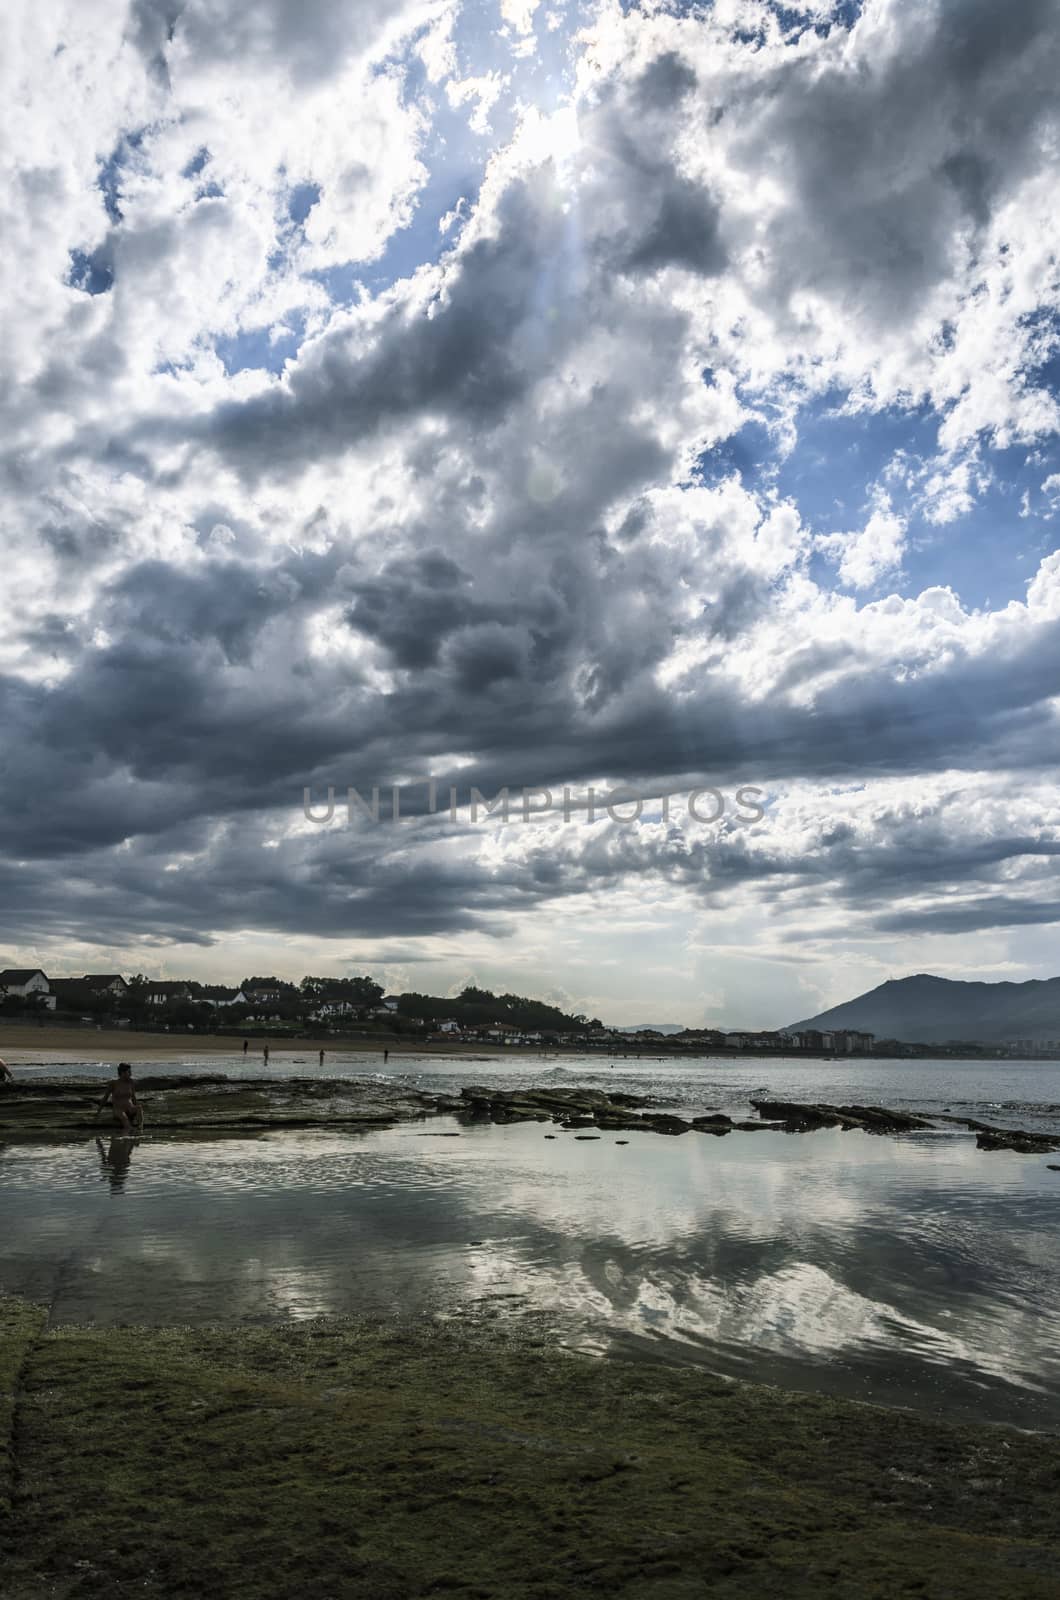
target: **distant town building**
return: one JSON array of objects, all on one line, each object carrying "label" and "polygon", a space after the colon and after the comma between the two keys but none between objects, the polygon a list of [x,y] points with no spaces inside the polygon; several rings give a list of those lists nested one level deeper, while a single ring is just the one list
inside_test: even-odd
[{"label": "distant town building", "polygon": [[207,1004],[216,1009],[231,1006],[248,1004],[247,997],[241,988],[234,989],[216,985],[195,985],[190,998],[194,1001]]},{"label": "distant town building", "polygon": [[124,997],[128,990],[128,985],[123,977],[119,974],[87,974],[73,981],[81,983],[85,988],[94,993],[109,993],[118,998]]},{"label": "distant town building", "polygon": [[192,997],[192,987],[188,982],[161,980],[154,980],[149,983],[145,997],[148,1004],[154,1006],[161,1006],[188,999]]}]

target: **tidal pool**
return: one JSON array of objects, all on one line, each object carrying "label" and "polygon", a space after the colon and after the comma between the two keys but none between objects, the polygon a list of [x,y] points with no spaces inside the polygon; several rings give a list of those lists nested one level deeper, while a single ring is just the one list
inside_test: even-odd
[{"label": "tidal pool", "polygon": [[1052,1429],[1060,1426],[1060,1177],[1043,1158],[979,1152],[971,1135],[954,1131],[891,1138],[849,1133],[581,1137],[543,1124],[465,1126],[439,1118],[363,1135],[276,1132],[250,1137],[8,1144],[0,1147],[0,1289],[45,1299],[55,1322],[236,1322],[346,1314],[522,1319],[538,1335],[582,1350],[702,1364],[713,1371],[960,1417]]}]

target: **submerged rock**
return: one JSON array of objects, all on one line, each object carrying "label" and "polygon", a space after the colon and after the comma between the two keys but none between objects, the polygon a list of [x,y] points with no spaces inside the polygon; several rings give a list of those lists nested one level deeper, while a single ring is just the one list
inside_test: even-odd
[{"label": "submerged rock", "polygon": [[720,1136],[728,1135],[733,1129],[734,1124],[731,1118],[721,1113],[715,1113],[692,1118],[692,1126],[695,1131]]},{"label": "submerged rock", "polygon": [[932,1123],[924,1118],[882,1107],[854,1105],[835,1105],[824,1103],[801,1103],[754,1099],[750,1102],[760,1116],[780,1124],[788,1131],[811,1131],[822,1128],[839,1127],[844,1130],[860,1128],[868,1132],[891,1133],[931,1129]]},{"label": "submerged rock", "polygon": [[994,1130],[978,1132],[976,1139],[977,1147],[984,1150],[1007,1150],[1022,1154],[1038,1154],[1060,1150],[1060,1138],[1019,1130]]},{"label": "submerged rock", "polygon": [[610,1131],[638,1128],[647,1125],[633,1108],[650,1105],[647,1097],[580,1088],[531,1087],[511,1090],[479,1085],[462,1087],[457,1114],[464,1120],[487,1120],[500,1124],[521,1120],[553,1121],[566,1131],[594,1127]]},{"label": "submerged rock", "polygon": [[940,1112],[931,1119],[883,1107],[855,1105],[808,1104],[754,1099],[751,1103],[763,1118],[768,1116],[784,1120],[759,1126],[783,1127],[788,1132],[804,1132],[829,1127],[890,1134],[933,1129],[940,1121],[965,1127],[977,1133],[977,1147],[985,1151],[1008,1150],[1025,1154],[1036,1154],[1060,1150],[1060,1136],[1037,1133],[1024,1130],[998,1128],[973,1119]]},{"label": "submerged rock", "polygon": [[644,1118],[641,1125],[647,1127],[652,1131],[667,1135],[680,1135],[692,1130],[692,1124],[678,1116],[666,1114],[652,1114]]}]

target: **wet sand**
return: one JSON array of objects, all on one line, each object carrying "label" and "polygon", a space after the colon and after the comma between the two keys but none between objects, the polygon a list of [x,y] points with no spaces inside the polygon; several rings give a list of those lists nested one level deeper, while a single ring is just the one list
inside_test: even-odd
[{"label": "wet sand", "polygon": [[[173,1060],[206,1053],[241,1054],[242,1035],[140,1032],[130,1029],[83,1027],[40,1027],[30,1024],[0,1025],[0,1055],[14,1071],[22,1058],[35,1063],[40,1057],[66,1053],[82,1059],[113,1061]],[[424,1040],[327,1036],[269,1037],[247,1033],[250,1043],[248,1059],[261,1059],[263,1043],[268,1042],[272,1059],[291,1054],[317,1053],[322,1047],[329,1056],[356,1053],[380,1056],[385,1048],[391,1057],[428,1054],[482,1059],[489,1055],[488,1046],[429,1045]]]}]

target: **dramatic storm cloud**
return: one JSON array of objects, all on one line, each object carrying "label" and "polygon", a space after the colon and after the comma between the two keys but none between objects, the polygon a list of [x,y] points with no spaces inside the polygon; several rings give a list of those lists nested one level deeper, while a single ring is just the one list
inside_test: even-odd
[{"label": "dramatic storm cloud", "polygon": [[[0,22],[4,340],[0,394],[0,956],[61,972],[92,963],[225,979],[253,971],[369,970],[388,983],[442,990],[467,979],[560,997],[610,1019],[777,1024],[907,969],[1002,977],[1055,971],[1041,933],[1060,921],[1053,769],[1060,754],[1060,219],[1060,0],[663,4],[433,0],[132,0],[14,0]],[[512,791],[511,815],[470,816],[471,789]],[[612,789],[651,798],[608,814]]]}]

